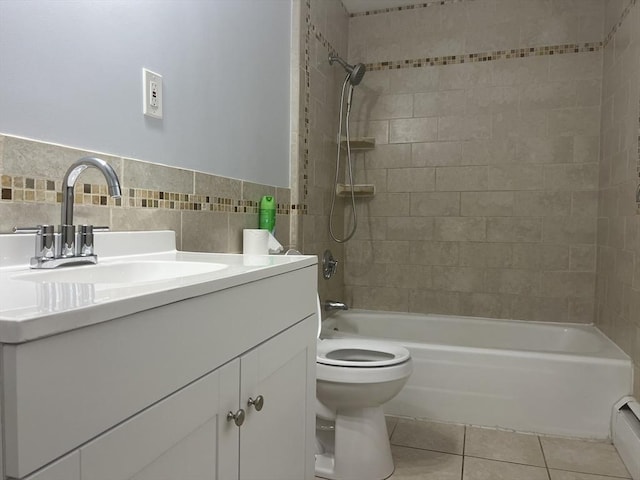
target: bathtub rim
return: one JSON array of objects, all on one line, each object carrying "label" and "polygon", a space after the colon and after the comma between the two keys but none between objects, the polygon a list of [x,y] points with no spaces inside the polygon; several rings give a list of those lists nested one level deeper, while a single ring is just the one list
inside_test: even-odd
[{"label": "bathtub rim", "polygon": [[[409,341],[402,339],[386,340],[399,343],[411,351],[418,378],[411,379],[400,394],[385,405],[385,412],[391,415],[528,433],[602,441],[610,438],[610,422],[612,405],[633,389],[634,365],[626,353],[593,324],[578,324],[567,322],[538,322],[514,321],[530,325],[535,324],[560,328],[575,327],[596,336],[602,346],[596,353],[548,352],[469,346]],[[364,310],[354,310],[350,313],[423,317],[452,317],[439,314],[417,314]],[[326,333],[328,328],[341,319],[339,315],[327,319],[323,325]],[[475,322],[483,318],[457,316],[455,318]],[[487,319],[491,322],[512,322],[507,319]],[[532,365],[535,375],[531,378],[527,373]]]},{"label": "bathtub rim", "polygon": [[[408,349],[430,348],[434,350],[447,351],[462,350],[479,354],[489,354],[501,356],[514,356],[520,358],[544,358],[581,363],[593,362],[595,358],[599,362],[610,365],[627,365],[632,360],[620,347],[594,324],[563,322],[548,322],[511,319],[499,319],[458,315],[434,314],[436,313],[425,314],[410,312],[382,311],[358,309],[351,309],[344,312],[335,312],[323,319],[320,338],[343,338],[347,336],[353,336],[364,338],[381,339],[385,341],[400,343]],[[434,318],[452,318],[474,322],[487,322],[495,324],[502,324],[515,323],[528,326],[544,326],[573,328],[591,334],[595,333],[606,348],[605,352],[587,353],[565,352],[538,350],[524,350],[508,348],[467,346],[428,342],[416,342],[412,340],[354,334],[349,332],[342,332],[337,337],[330,328],[343,317],[348,317],[353,314],[394,315],[405,316],[415,318],[419,317]]]}]

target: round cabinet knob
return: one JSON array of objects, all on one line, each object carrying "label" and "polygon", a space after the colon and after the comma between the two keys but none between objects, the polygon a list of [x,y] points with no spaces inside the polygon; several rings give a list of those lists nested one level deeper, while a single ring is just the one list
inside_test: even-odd
[{"label": "round cabinet knob", "polygon": [[256,411],[260,411],[263,408],[264,404],[264,399],[262,395],[258,395],[254,400],[252,397],[249,397],[247,404],[254,407]]},{"label": "round cabinet knob", "polygon": [[227,421],[231,421],[233,420],[236,426],[240,427],[244,422],[245,418],[245,412],[243,409],[239,409],[236,413],[229,411],[226,417]]}]

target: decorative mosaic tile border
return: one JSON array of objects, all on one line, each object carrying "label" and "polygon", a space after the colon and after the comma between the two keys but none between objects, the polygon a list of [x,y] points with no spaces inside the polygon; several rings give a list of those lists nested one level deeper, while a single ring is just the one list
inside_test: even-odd
[{"label": "decorative mosaic tile border", "polygon": [[[516,49],[448,56],[435,57],[366,64],[367,70],[381,70],[418,67],[480,62],[495,60],[570,53],[578,53],[599,51],[611,41],[638,0],[629,0],[629,4],[623,11],[619,20],[602,41],[582,44],[570,44]],[[437,6],[475,0],[440,0],[423,3],[375,10],[351,14],[348,16],[353,17],[365,16]]]},{"label": "decorative mosaic tile border", "polygon": [[605,38],[603,42],[603,46],[606,46],[611,40],[617,31],[621,26],[623,22],[630,12],[633,7],[637,2],[637,0],[630,0],[628,5],[623,11],[619,20],[612,28]]},{"label": "decorative mosaic tile border", "polygon": [[[623,12],[619,21],[613,28],[605,40],[605,45],[611,40],[616,32],[620,27],[625,19],[628,15],[631,10],[636,4],[638,0],[630,0],[628,5]],[[636,194],[636,199],[637,205],[636,214],[640,215],[640,115],[638,121],[638,147],[637,152],[638,160],[637,167],[639,182],[637,187]],[[640,111],[640,100],[639,102],[639,113]]]},{"label": "decorative mosaic tile border", "polygon": [[[259,201],[210,196],[197,194],[190,194],[133,188],[124,188],[122,197],[118,199],[111,198],[107,192],[107,186],[103,184],[82,184],[77,186],[74,199],[75,203],[81,205],[140,208],[153,208],[174,210],[207,211],[238,213],[258,213],[259,207]],[[47,179],[18,176],[2,175],[0,182],[0,201],[57,204],[62,203],[61,182]],[[306,205],[292,205],[284,203],[276,203],[276,214],[305,214],[307,210]]]},{"label": "decorative mosaic tile border", "polygon": [[556,55],[570,53],[598,52],[603,46],[602,42],[594,42],[592,43],[555,45],[551,46],[522,48],[518,49],[504,50],[457,55],[445,56],[428,57],[395,61],[389,61],[366,64],[366,68],[371,71],[382,70],[389,70],[407,68],[416,68],[428,66],[438,66],[469,63],[477,63],[498,60],[522,58],[528,57]]},{"label": "decorative mosaic tile border", "polygon": [[[437,0],[433,1],[410,5],[395,7],[391,7],[383,9],[379,9],[349,14],[349,17],[353,18],[354,17],[367,16],[379,14],[418,9],[449,4],[473,1],[474,0]],[[622,23],[624,19],[628,14],[631,8],[636,4],[637,0],[630,0],[630,2],[623,12],[619,21],[612,29],[604,40],[604,45],[606,46]]]},{"label": "decorative mosaic tile border", "polygon": [[317,29],[315,25],[310,24],[311,28],[311,32],[315,35],[315,37],[320,43],[323,47],[327,49],[329,53],[334,54],[338,54],[338,52],[324,36],[321,31]]},{"label": "decorative mosaic tile border", "polygon": [[304,67],[305,83],[304,106],[304,115],[303,142],[302,171],[298,178],[302,177],[302,198],[305,212],[307,208],[308,188],[309,147],[310,129],[310,61],[309,52],[312,30],[317,31],[316,37],[321,34],[311,22],[311,0],[306,0],[306,7],[307,7],[305,19],[306,30],[305,31],[304,54]]},{"label": "decorative mosaic tile border", "polygon": [[430,7],[434,6],[438,6],[447,4],[458,3],[466,1],[474,1],[472,0],[435,0],[437,1],[432,1],[413,5],[409,5],[396,7],[392,7],[383,9],[379,9],[357,13],[349,14],[350,17],[356,17],[373,15],[378,14],[395,12],[407,10],[411,10]]},{"label": "decorative mosaic tile border", "polygon": [[[640,117],[639,115],[638,122],[638,151],[637,149],[638,159],[637,167],[638,175],[638,184],[636,192],[637,211],[635,212],[640,215]],[[639,103],[639,112],[640,110],[640,101]]]}]

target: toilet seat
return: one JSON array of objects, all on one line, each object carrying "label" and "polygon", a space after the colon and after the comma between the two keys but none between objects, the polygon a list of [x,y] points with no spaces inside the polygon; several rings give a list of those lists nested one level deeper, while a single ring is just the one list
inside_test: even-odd
[{"label": "toilet seat", "polygon": [[402,346],[374,340],[349,338],[351,339],[329,339],[317,341],[317,363],[329,366],[352,368],[373,368],[388,367],[407,362],[410,358],[410,352]]}]

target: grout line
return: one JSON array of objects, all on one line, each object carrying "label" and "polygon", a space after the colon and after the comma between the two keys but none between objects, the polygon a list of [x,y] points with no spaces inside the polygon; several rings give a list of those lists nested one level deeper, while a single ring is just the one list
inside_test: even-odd
[{"label": "grout line", "polygon": [[589,473],[581,471],[562,469],[564,468],[554,468],[554,470],[565,472],[583,474],[581,475],[597,476],[609,479],[626,480],[634,480],[630,477],[626,476],[625,477],[615,476],[605,474],[597,473],[599,474],[593,473]]},{"label": "grout line", "polygon": [[463,437],[463,447],[462,449],[463,455],[466,455],[466,441],[467,429],[467,425],[464,425],[463,428],[464,428]]},{"label": "grout line", "polygon": [[503,460],[492,458],[483,457],[475,455],[465,455],[465,457],[475,458],[485,460],[516,465],[527,466],[537,468],[542,468],[548,471],[548,469],[544,466],[537,465],[533,465],[529,463],[525,463],[517,462],[513,461]]},{"label": "grout line", "polygon": [[544,449],[542,444],[540,435],[537,435],[538,440],[541,451],[543,458],[545,466],[547,469],[548,472],[548,468],[549,469],[545,454]]},{"label": "grout line", "polygon": [[456,456],[460,457],[464,457],[464,455],[458,453],[454,453],[446,451],[431,449],[429,449],[413,446],[394,443],[392,445],[397,447],[408,448],[414,450],[419,450],[425,452],[430,452],[439,453],[443,454]]},{"label": "grout line", "polygon": [[464,473],[466,454],[466,441],[467,427],[465,424],[463,427],[463,443],[462,450],[463,454],[461,472],[461,480],[464,480]]},{"label": "grout line", "polygon": [[391,444],[391,438],[393,435],[397,427],[398,423],[399,417],[390,416],[386,416],[385,419],[386,422],[386,418],[394,419],[393,425],[391,431],[387,433],[389,433],[389,441]]},{"label": "grout line", "polygon": [[543,446],[541,440],[541,436],[537,435],[538,440],[541,451],[543,458],[548,479],[551,480],[551,477],[549,468]]}]

